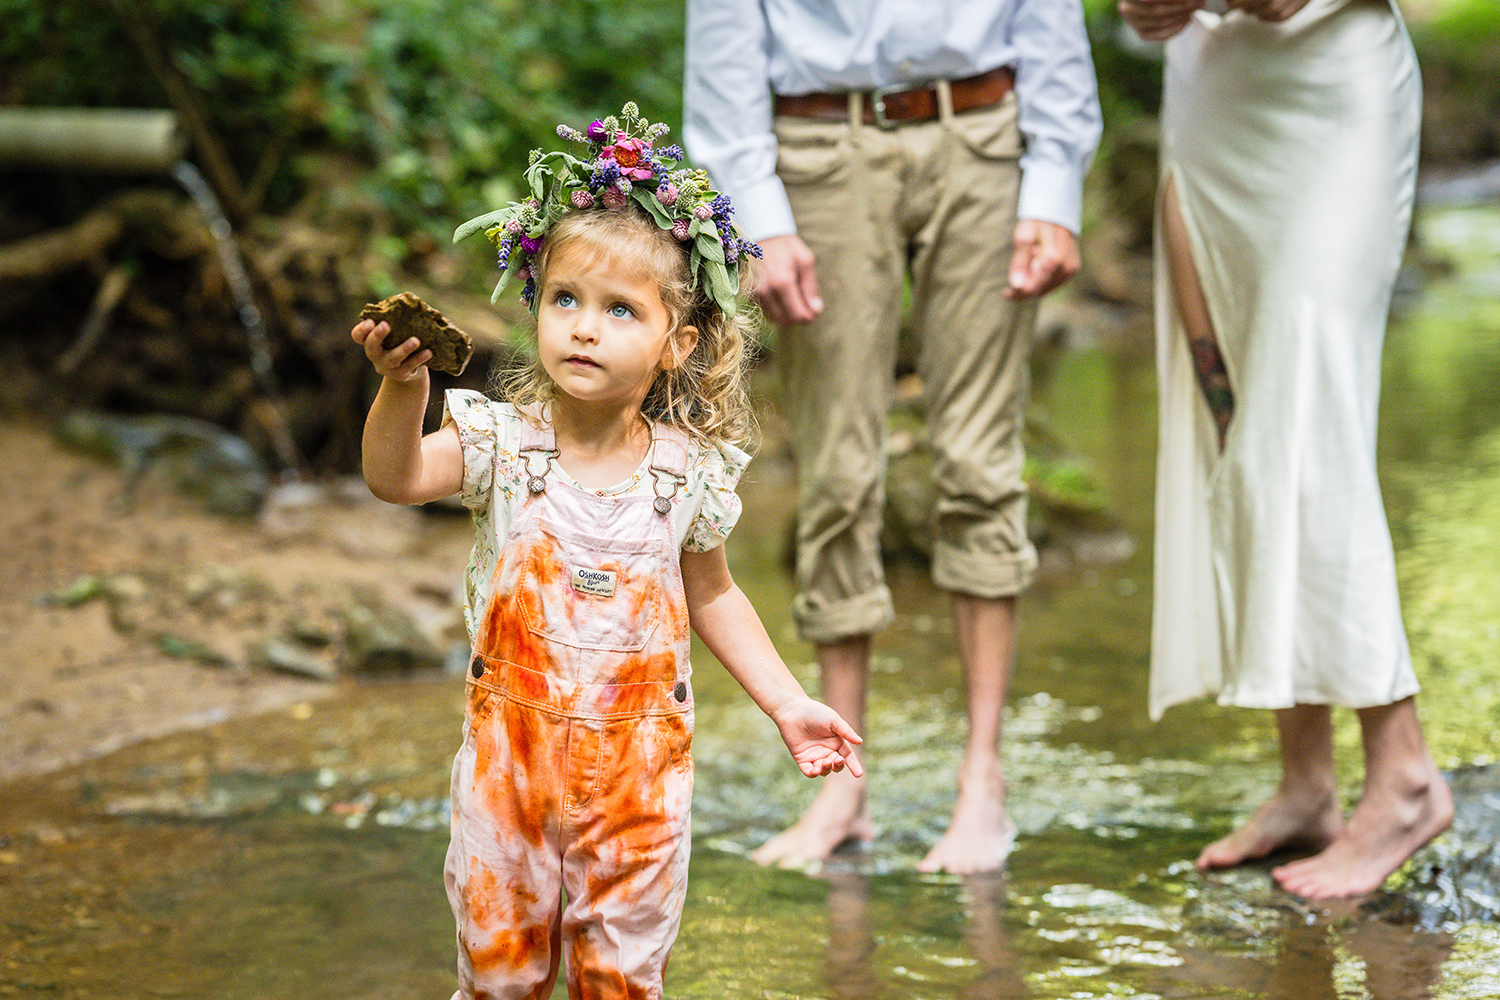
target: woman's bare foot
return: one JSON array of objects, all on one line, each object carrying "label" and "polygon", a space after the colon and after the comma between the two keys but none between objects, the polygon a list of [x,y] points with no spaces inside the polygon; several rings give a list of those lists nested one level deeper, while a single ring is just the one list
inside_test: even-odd
[{"label": "woman's bare foot", "polygon": [[1335,792],[1331,789],[1314,793],[1291,792],[1283,789],[1265,803],[1243,824],[1225,837],[1206,846],[1195,861],[1200,871],[1231,867],[1286,849],[1322,850],[1334,841],[1342,830],[1342,817]]},{"label": "woman's bare foot", "polygon": [[864,778],[854,778],[845,771],[827,777],[810,807],[793,826],[773,837],[749,855],[758,864],[794,868],[826,859],[842,844],[852,839],[864,841],[873,840],[876,832],[866,807]]},{"label": "woman's bare foot", "polygon": [[1014,843],[1017,828],[1004,811],[1005,790],[1003,779],[996,773],[979,780],[961,781],[950,827],[916,868],[922,872],[946,871],[955,874],[976,874],[1002,869]]},{"label": "woman's bare foot", "polygon": [[1429,841],[1448,828],[1454,815],[1451,794],[1439,771],[1429,761],[1423,771],[1396,786],[1388,782],[1368,789],[1342,832],[1320,854],[1275,868],[1271,874],[1285,890],[1307,898],[1326,899],[1365,894],[1379,888],[1386,878]]}]

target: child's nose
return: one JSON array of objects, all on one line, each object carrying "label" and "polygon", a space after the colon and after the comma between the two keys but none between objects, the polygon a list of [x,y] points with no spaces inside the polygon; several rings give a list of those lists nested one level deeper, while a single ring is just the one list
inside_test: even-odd
[{"label": "child's nose", "polygon": [[584,309],[579,311],[573,327],[573,338],[595,343],[598,338],[600,321],[598,316],[591,310]]}]

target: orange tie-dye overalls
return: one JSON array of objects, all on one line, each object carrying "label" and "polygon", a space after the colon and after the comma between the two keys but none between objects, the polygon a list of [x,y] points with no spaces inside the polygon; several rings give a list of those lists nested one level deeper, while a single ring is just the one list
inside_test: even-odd
[{"label": "orange tie-dye overalls", "polygon": [[553,435],[525,424],[519,449],[532,478],[509,527],[470,665],[464,741],[453,766],[451,839],[444,873],[457,925],[462,998],[546,998],[563,960],[571,998],[660,998],[663,972],[679,927],[688,870],[693,705],[689,680],[690,631],[673,519],[689,451],[685,434],[658,424],[650,469],[655,495],[597,496],[552,475]]}]

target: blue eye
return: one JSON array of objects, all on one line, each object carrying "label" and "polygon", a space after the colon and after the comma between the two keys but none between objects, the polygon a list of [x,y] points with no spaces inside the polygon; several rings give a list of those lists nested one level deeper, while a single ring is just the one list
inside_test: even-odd
[{"label": "blue eye", "polygon": [[609,314],[618,319],[624,319],[633,317],[635,313],[627,306],[621,303],[617,303],[609,308]]},{"label": "blue eye", "polygon": [[561,291],[555,296],[555,301],[557,305],[565,307],[573,305],[576,301],[570,292]]}]

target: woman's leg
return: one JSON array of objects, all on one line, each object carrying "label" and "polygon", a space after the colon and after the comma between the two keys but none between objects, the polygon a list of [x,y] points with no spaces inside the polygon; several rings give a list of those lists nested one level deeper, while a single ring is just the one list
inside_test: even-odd
[{"label": "woman's leg", "polygon": [[1275,712],[1282,764],[1282,777],[1278,792],[1237,829],[1204,849],[1196,861],[1199,870],[1229,867],[1285,849],[1300,848],[1323,849],[1336,839],[1342,826],[1334,769],[1331,712],[1326,705],[1298,705]]},{"label": "woman's leg", "polygon": [[1218,441],[1221,451],[1234,409],[1234,396],[1191,251],[1191,245],[1177,195],[1174,176],[1168,174],[1162,186],[1162,219],[1167,261],[1174,297],[1188,340],[1198,381],[1218,431]]},{"label": "woman's leg", "polygon": [[1362,798],[1344,828],[1321,854],[1273,869],[1273,876],[1288,891],[1311,898],[1329,898],[1362,894],[1375,890],[1416,851],[1448,827],[1454,814],[1450,791],[1426,748],[1413,697],[1396,703],[1358,710],[1364,743],[1365,775]]}]

